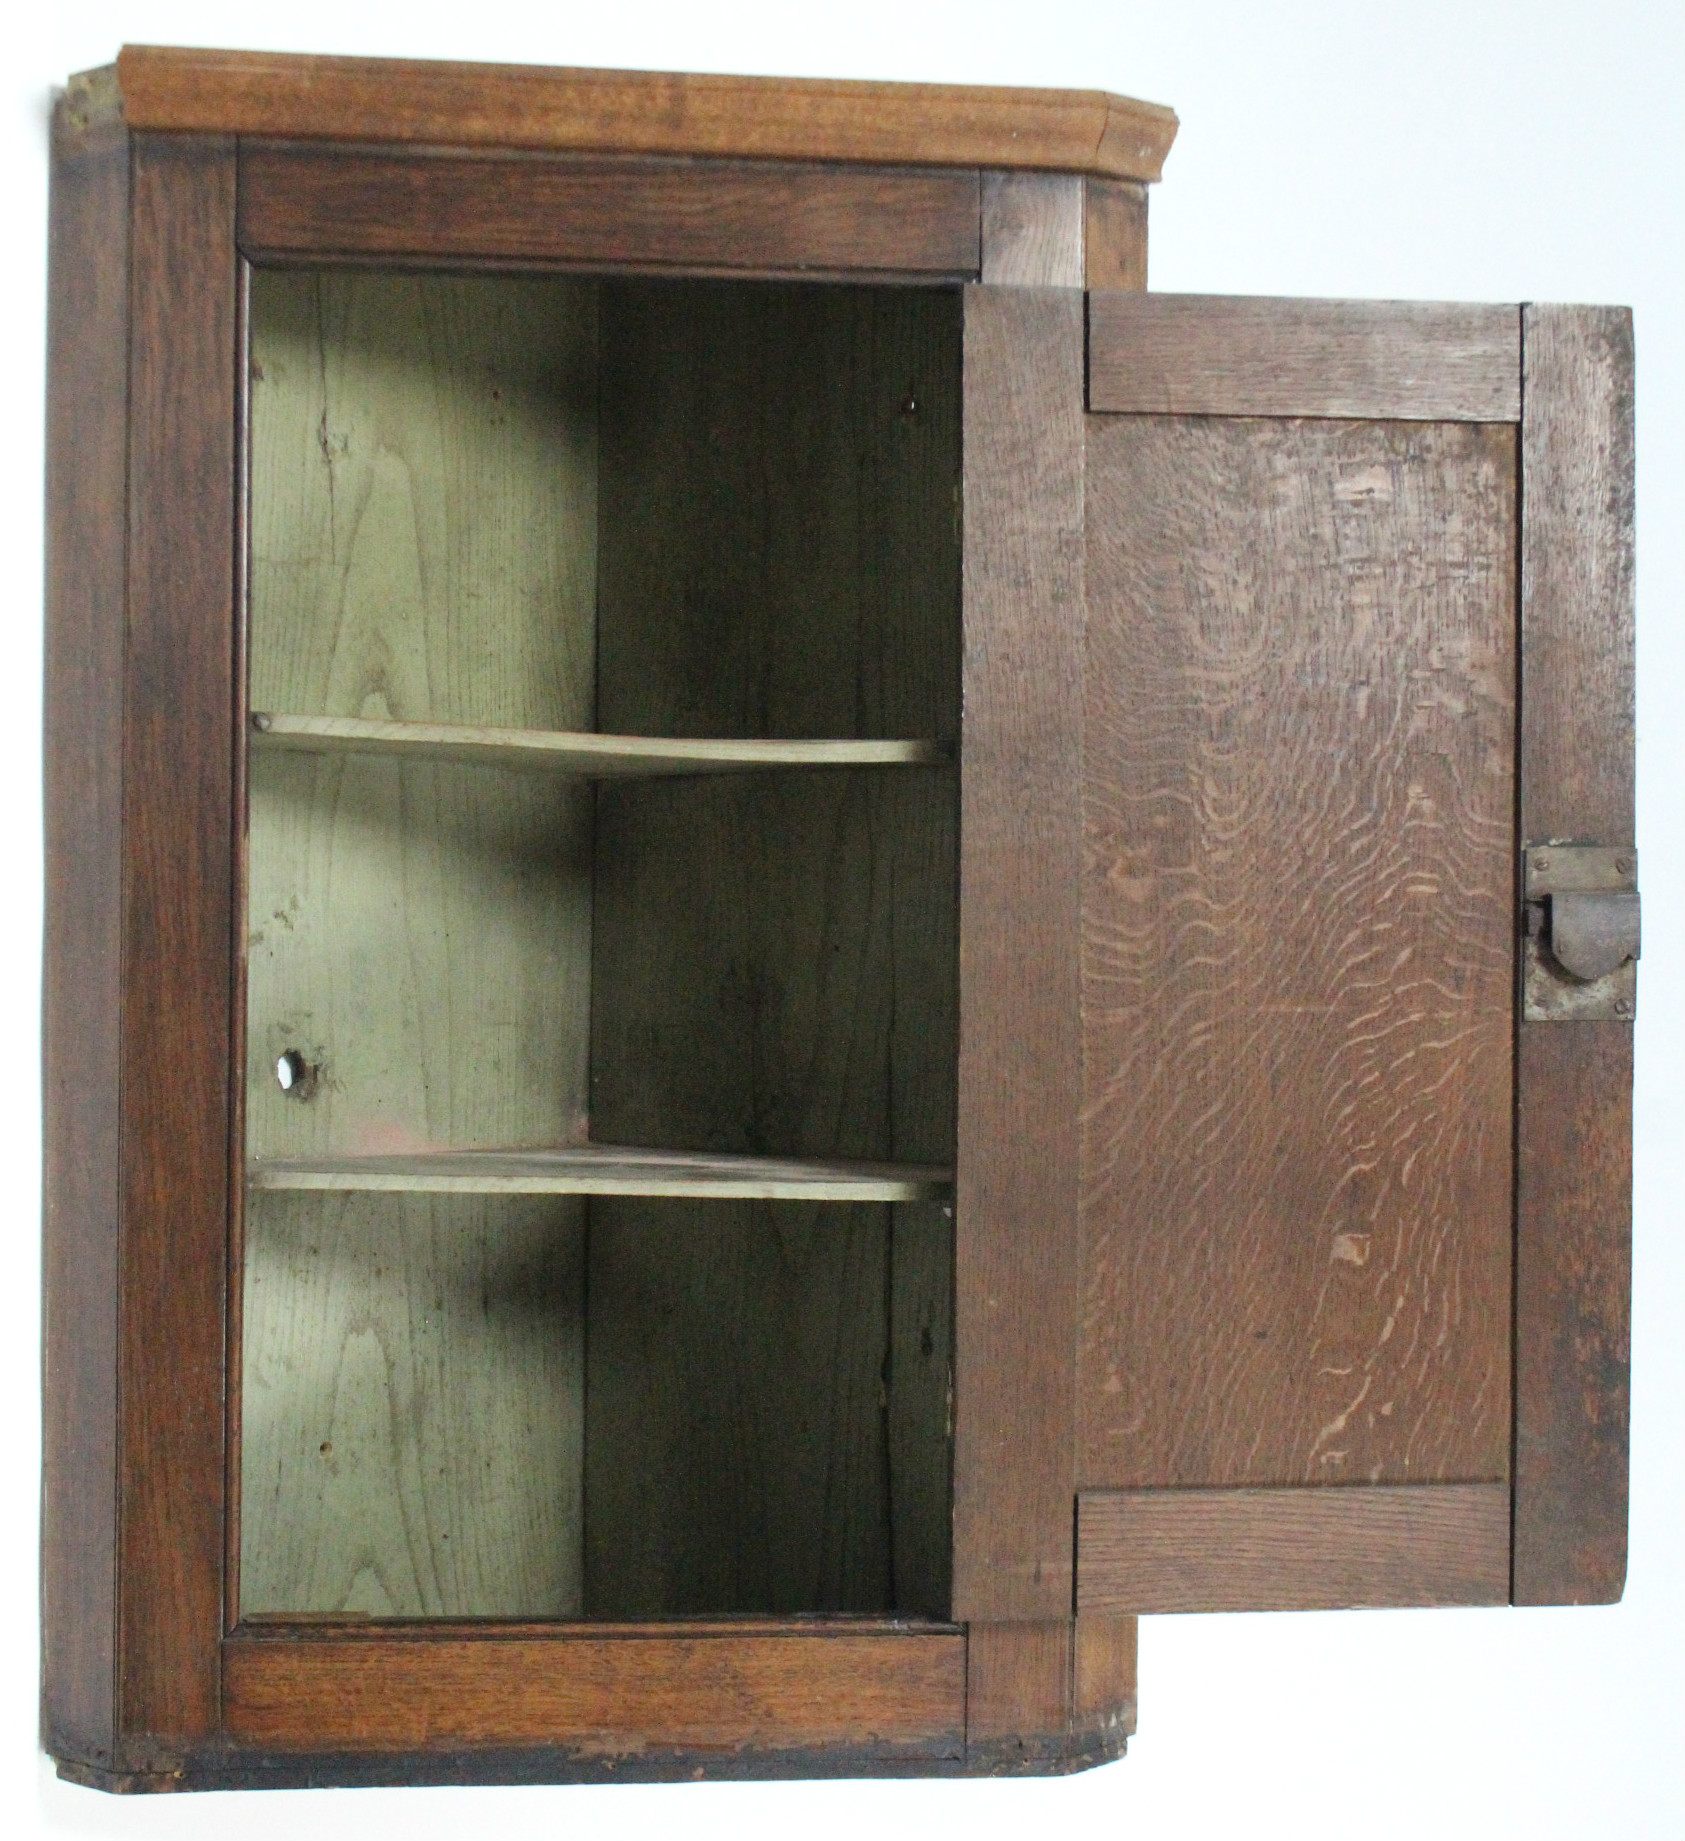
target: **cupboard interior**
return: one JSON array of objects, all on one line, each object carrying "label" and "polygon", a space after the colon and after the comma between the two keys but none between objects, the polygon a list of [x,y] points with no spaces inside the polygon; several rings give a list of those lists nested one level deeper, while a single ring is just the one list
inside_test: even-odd
[{"label": "cupboard interior", "polygon": [[[240,1601],[243,1615],[612,1618],[811,1613],[947,1616],[958,811],[960,318],[950,289],[264,269],[250,275],[250,517],[246,1198],[242,1236]],[[609,1156],[592,1145],[698,1157]]]}]

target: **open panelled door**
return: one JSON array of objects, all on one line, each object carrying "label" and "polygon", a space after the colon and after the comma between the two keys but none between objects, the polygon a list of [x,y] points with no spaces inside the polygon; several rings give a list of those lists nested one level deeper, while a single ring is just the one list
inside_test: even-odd
[{"label": "open panelled door", "polygon": [[1631,321],[1623,311],[1294,302],[1094,293],[975,288],[966,315],[966,589],[954,1614],[1005,1623],[1187,1610],[1610,1601],[1625,1572],[1632,1018],[1637,937],[1633,802]]}]

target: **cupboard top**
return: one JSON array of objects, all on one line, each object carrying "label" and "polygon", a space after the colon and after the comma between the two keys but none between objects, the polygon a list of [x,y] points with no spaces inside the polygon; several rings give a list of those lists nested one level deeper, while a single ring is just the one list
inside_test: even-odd
[{"label": "cupboard top", "polygon": [[1156,181],[1178,126],[1175,114],[1165,107],[1091,91],[613,71],[125,46],[115,64],[70,79],[70,112],[84,120],[119,113],[131,129],[318,139],[473,145],[540,150],[963,166],[1075,172],[1136,181]]}]

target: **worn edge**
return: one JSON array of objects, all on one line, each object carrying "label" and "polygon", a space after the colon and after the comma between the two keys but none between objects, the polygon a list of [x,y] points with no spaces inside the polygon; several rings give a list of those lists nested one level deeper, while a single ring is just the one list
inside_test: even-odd
[{"label": "worn edge", "polygon": [[[335,57],[126,45],[114,64],[121,103],[132,128],[326,140],[355,139],[715,157],[810,159],[869,164],[906,162],[1075,172],[1151,183],[1158,179],[1179,124],[1172,109],[1100,91],[781,78]],[[567,107],[589,100],[611,120],[598,128],[569,121]],[[384,107],[372,110],[361,90],[381,84]],[[449,96],[464,85],[479,86],[473,106]],[[920,153],[921,137],[938,139],[940,152]]]}]

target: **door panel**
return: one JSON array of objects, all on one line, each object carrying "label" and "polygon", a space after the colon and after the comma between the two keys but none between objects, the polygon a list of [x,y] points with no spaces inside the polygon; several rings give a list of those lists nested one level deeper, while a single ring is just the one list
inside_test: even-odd
[{"label": "door panel", "polygon": [[1491,1480],[1508,1475],[1514,831],[1515,435],[1507,425],[1133,417],[1090,418],[1083,949],[1085,1310],[1079,1357],[1079,1481],[1083,1488]]}]

